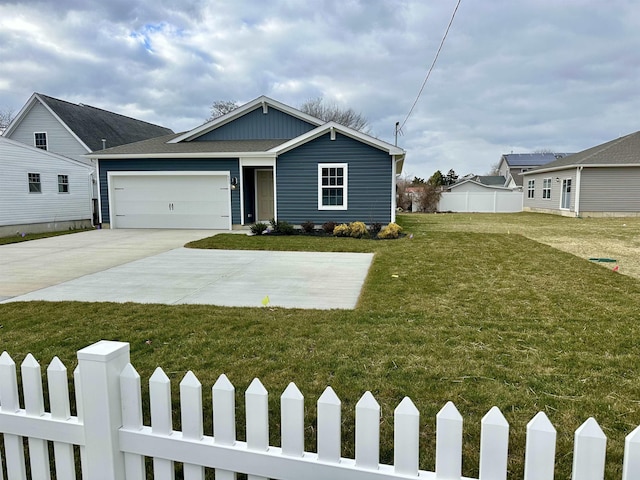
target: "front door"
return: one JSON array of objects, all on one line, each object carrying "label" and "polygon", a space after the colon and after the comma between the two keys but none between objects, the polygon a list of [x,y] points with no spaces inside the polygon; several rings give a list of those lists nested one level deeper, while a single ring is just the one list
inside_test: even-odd
[{"label": "front door", "polygon": [[562,183],[561,207],[563,209],[570,209],[571,199],[571,183],[572,183],[571,179],[564,179]]},{"label": "front door", "polygon": [[256,170],[256,190],[257,216],[256,221],[261,222],[267,222],[273,218],[274,218],[274,196],[273,173],[272,169],[263,169],[259,170]]}]

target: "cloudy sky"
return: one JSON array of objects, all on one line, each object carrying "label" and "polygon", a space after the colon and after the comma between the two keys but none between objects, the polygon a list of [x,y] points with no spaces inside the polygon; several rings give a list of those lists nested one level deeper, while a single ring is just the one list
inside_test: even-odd
[{"label": "cloudy sky", "polygon": [[[16,114],[34,91],[70,101],[89,104],[167,126],[178,132],[202,124],[213,101],[223,99],[245,102],[263,94],[297,108],[307,99],[320,96],[360,112],[369,119],[372,134],[393,144],[395,122],[404,123],[437,49],[458,0],[20,0],[0,0],[0,109],[13,108]],[[462,0],[440,58],[413,112],[404,125],[398,144],[407,150],[406,175],[428,178],[437,168],[446,173],[451,167],[459,174],[488,172],[503,153],[542,150],[575,152],[640,129],[640,1],[631,0]]]}]

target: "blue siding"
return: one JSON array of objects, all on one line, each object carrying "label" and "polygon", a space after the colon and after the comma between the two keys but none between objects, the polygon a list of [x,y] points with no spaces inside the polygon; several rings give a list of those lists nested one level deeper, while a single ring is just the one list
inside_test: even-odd
[{"label": "blue siding", "polygon": [[[278,218],[296,225],[311,219],[317,226],[327,221],[343,222],[362,221],[368,224],[377,222],[385,224],[391,222],[392,176],[392,160],[389,154],[370,146],[340,134],[336,134],[336,140],[331,141],[329,133],[303,145],[278,157],[276,173]],[[348,163],[348,210],[318,210],[318,163]]]},{"label": "blue siding", "polygon": [[264,114],[261,106],[254,110],[222,126],[194,139],[193,141],[236,140],[257,140],[280,139],[291,139],[301,135],[317,127],[316,126],[269,106],[268,113]]},{"label": "blue siding", "polygon": [[[130,160],[99,160],[99,175],[101,202],[102,223],[110,223],[107,179],[107,172],[112,171],[230,171],[230,176],[239,178],[239,159],[134,159]],[[240,188],[231,191],[232,224],[241,224],[240,207]]]}]

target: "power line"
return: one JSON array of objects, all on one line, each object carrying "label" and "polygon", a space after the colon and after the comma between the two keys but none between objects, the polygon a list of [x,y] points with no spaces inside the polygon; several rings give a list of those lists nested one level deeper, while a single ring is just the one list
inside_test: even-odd
[{"label": "power line", "polygon": [[461,0],[458,0],[455,8],[446,30],[440,44],[434,59],[429,69],[420,89],[416,98],[412,105],[410,110],[402,124],[400,126],[398,130],[402,129],[411,115],[419,99],[430,76],[438,58],[448,34],[461,2]]}]

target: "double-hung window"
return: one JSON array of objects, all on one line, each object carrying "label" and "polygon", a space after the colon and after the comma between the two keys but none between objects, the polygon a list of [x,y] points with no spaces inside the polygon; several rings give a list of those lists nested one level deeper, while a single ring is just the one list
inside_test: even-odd
[{"label": "double-hung window", "polygon": [[47,136],[46,132],[38,132],[34,133],[34,144],[36,148],[39,148],[44,150],[48,150],[47,141]]},{"label": "double-hung window", "polygon": [[42,193],[40,173],[28,173],[28,183],[29,193]]},{"label": "double-hung window", "polygon": [[543,178],[543,183],[542,198],[545,199],[550,199],[551,197],[551,183],[552,179],[550,178],[545,178],[544,180]]},{"label": "double-hung window", "polygon": [[527,197],[528,198],[534,198],[535,188],[535,180],[528,180]]},{"label": "double-hung window", "polygon": [[58,192],[61,193],[69,193],[69,182],[68,175],[58,175]]},{"label": "double-hung window", "polygon": [[318,210],[347,210],[347,188],[348,182],[347,177],[348,165],[345,163],[327,163],[323,164],[318,164]]}]

